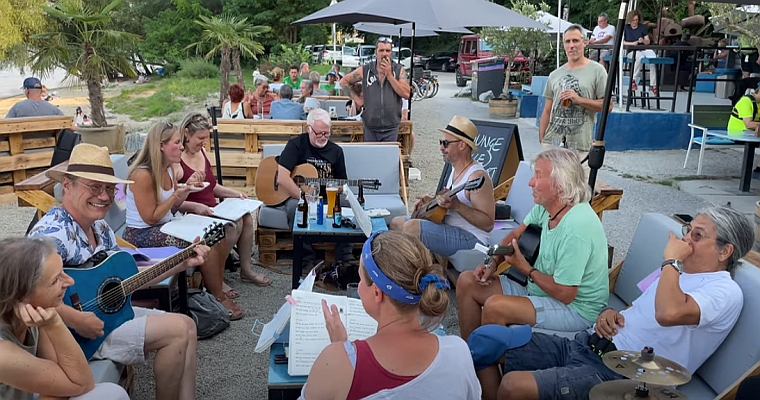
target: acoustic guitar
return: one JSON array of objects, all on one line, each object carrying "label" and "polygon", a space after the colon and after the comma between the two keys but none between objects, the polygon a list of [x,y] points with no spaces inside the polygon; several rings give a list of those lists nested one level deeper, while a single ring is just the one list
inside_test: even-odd
[{"label": "acoustic guitar", "polygon": [[191,245],[174,255],[140,272],[134,259],[128,252],[117,252],[112,254],[102,262],[94,266],[79,268],[64,268],[65,272],[74,279],[75,284],[67,288],[64,303],[80,311],[93,313],[104,322],[104,335],[95,339],[90,339],[80,336],[71,328],[72,334],[81,347],[86,358],[90,359],[95,353],[109,334],[126,322],[135,318],[131,303],[131,294],[152,280],[160,276],[195,255],[194,248],[198,245],[212,246],[222,240],[225,234],[224,225],[215,223],[205,229],[206,233],[200,242]]},{"label": "acoustic guitar", "polygon": [[[275,156],[270,156],[263,159],[260,163],[257,169],[255,188],[257,198],[266,205],[271,206],[277,205],[282,203],[291,196],[278,185],[279,165]],[[381,186],[381,182],[376,179],[358,179],[354,180],[342,179],[320,178],[317,169],[311,164],[305,163],[296,166],[291,173],[291,177],[296,184],[301,187],[310,183],[316,183],[321,186],[331,182],[340,185],[358,186],[361,185],[364,189],[371,190],[376,190]]]},{"label": "acoustic guitar", "polygon": [[[448,210],[440,207],[436,196],[422,204],[412,213],[411,218],[416,219],[424,219],[439,224],[442,222]],[[459,185],[453,188],[449,192],[443,191],[439,192],[438,195],[443,195],[451,199],[463,190],[470,191],[479,189],[484,185],[485,178],[482,176]]]}]

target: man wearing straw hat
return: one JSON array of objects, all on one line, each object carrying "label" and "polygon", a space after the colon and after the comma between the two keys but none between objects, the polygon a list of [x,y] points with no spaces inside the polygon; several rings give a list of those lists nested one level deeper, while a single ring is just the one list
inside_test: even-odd
[{"label": "man wearing straw hat", "polygon": [[[53,207],[33,228],[29,236],[45,235],[53,238],[65,266],[71,268],[83,264],[95,254],[101,251],[112,252],[120,250],[113,231],[104,219],[108,210],[113,203],[117,186],[133,182],[116,178],[108,149],[90,144],[80,144],[74,147],[66,170],[49,170],[45,175],[61,183],[63,192],[61,205]],[[156,386],[156,399],[195,399],[197,327],[192,319],[184,315],[137,307],[133,307],[135,318],[111,332],[92,359],[107,359],[128,365],[145,363],[147,353],[156,349],[154,368]],[[67,305],[61,305],[56,309],[64,322],[81,336],[93,339],[104,335],[104,322],[93,313],[79,311]],[[199,245],[195,249],[197,255],[150,282],[146,286],[153,285],[187,268],[201,265],[209,250],[207,246]]]},{"label": "man wearing straw hat", "polygon": [[[455,116],[444,129],[439,129],[443,135],[439,142],[441,152],[445,161],[451,164],[452,171],[448,178],[444,192],[437,195],[438,206],[448,210],[441,224],[437,224],[428,220],[405,217],[397,217],[392,220],[390,230],[400,230],[418,238],[434,253],[448,257],[460,250],[473,248],[478,243],[488,246],[488,233],[493,229],[495,216],[495,205],[493,184],[483,166],[472,158],[472,152],[478,149],[474,142],[478,133],[477,127],[468,119],[462,116]],[[483,176],[485,180],[480,189],[471,191],[461,191],[452,197],[444,194],[453,188]],[[415,212],[422,205],[433,199],[433,196],[419,196],[414,206]]]}]

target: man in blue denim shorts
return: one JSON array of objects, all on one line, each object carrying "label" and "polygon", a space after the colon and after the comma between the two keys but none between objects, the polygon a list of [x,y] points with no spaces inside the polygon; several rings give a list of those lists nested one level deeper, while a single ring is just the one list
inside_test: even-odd
[{"label": "man in blue denim shorts", "polygon": [[728,207],[719,206],[702,210],[689,225],[685,225],[682,240],[672,233],[664,250],[662,264],[651,267],[660,269],[660,276],[626,309],[619,312],[609,307],[600,312],[593,328],[579,332],[573,340],[557,336],[534,332],[527,344],[520,346],[501,346],[502,354],[484,354],[483,341],[468,341],[474,361],[487,359],[492,363],[504,354],[503,378],[494,364],[486,367],[481,363],[477,372],[483,391],[483,399],[558,400],[588,399],[590,390],[604,381],[626,379],[604,365],[602,357],[607,351],[622,350],[638,352],[650,346],[655,354],[677,363],[693,374],[711,356],[731,331],[743,307],[743,292],[731,276],[736,268],[755,268],[751,265],[742,267],[739,260],[751,250],[754,241],[752,226],[744,215]]},{"label": "man in blue denim shorts", "polygon": [[[469,191],[461,191],[451,196],[442,193],[437,196],[438,206],[448,211],[440,224],[424,219],[405,217],[396,217],[391,222],[390,229],[401,231],[420,239],[431,252],[447,257],[462,249],[473,249],[476,244],[488,245],[488,233],[493,229],[495,217],[495,206],[493,185],[488,174],[480,163],[473,159],[472,152],[477,149],[475,142],[478,132],[477,127],[467,118],[456,115],[444,129],[439,129],[443,135],[439,141],[440,149],[445,161],[451,164],[452,170],[446,185],[446,192],[477,178],[484,177],[484,182],[480,189]],[[413,208],[416,211],[433,197],[427,196],[419,197]]]}]

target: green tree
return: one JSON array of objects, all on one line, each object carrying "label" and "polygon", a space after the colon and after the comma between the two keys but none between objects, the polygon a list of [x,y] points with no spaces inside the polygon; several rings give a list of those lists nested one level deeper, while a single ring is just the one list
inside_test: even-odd
[{"label": "green tree", "polygon": [[86,5],[80,0],[60,0],[52,6],[44,6],[45,12],[57,22],[57,29],[50,32],[32,35],[31,52],[29,63],[32,70],[41,74],[46,74],[57,68],[65,69],[67,78],[77,80],[87,85],[93,125],[97,127],[102,127],[107,125],[103,107],[101,84],[102,78],[107,72],[117,71],[134,78],[135,73],[123,50],[134,47],[140,37],[136,35],[121,31],[109,29],[111,21],[110,13],[120,4],[121,0],[114,0],[102,9],[94,9]]},{"label": "green tree", "polygon": [[[552,42],[547,32],[539,29],[525,28],[484,28],[481,32],[482,37],[492,48],[493,55],[507,58],[506,78],[502,95],[507,96],[510,82],[510,75],[515,59],[521,55],[530,57],[531,63],[535,65],[536,61],[552,51]],[[511,9],[531,19],[537,19],[538,11],[548,12],[549,6],[545,3],[541,3],[538,7],[526,0],[513,0]]]},{"label": "green tree", "polygon": [[267,32],[271,29],[266,26],[258,26],[250,25],[247,19],[228,14],[224,14],[220,16],[208,17],[202,16],[196,22],[203,30],[200,40],[192,44],[188,45],[186,49],[195,48],[197,53],[202,53],[209,44],[211,48],[204,56],[205,60],[211,59],[217,54],[221,55],[220,72],[221,77],[220,94],[220,107],[229,88],[230,57],[236,71],[238,83],[243,84],[243,79],[240,61],[240,53],[257,60],[257,54],[262,54],[264,49],[262,45],[254,39],[263,33]]},{"label": "green tree", "polygon": [[[24,43],[30,35],[45,31],[45,22],[43,6],[49,3],[47,0],[0,0],[0,35],[3,39],[0,43],[0,63],[23,64],[26,57],[14,57],[20,54],[24,56]],[[14,63],[14,61],[22,61],[19,63]]]}]

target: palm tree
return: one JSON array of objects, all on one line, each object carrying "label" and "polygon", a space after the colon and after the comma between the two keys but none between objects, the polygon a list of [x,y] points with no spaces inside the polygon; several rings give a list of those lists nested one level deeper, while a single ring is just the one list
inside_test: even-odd
[{"label": "palm tree", "polygon": [[115,0],[100,10],[96,10],[86,5],[80,0],[59,0],[52,6],[43,7],[44,11],[59,23],[57,31],[32,35],[30,64],[32,70],[44,75],[59,67],[67,72],[67,80],[77,80],[87,85],[93,123],[94,127],[105,127],[107,123],[104,112],[101,84],[102,77],[108,72],[118,71],[129,77],[134,77],[135,73],[125,51],[134,47],[139,39],[137,35],[121,31],[109,29],[111,22],[110,14],[122,1]]},{"label": "palm tree", "polygon": [[220,71],[221,78],[220,93],[220,107],[223,102],[229,88],[230,59],[232,56],[232,66],[236,71],[237,82],[242,85],[244,81],[240,60],[240,53],[257,60],[256,54],[263,54],[264,48],[260,43],[254,40],[258,36],[271,30],[269,26],[258,26],[249,24],[247,19],[228,14],[223,14],[219,16],[210,17],[202,16],[195,22],[203,28],[201,40],[186,47],[186,49],[195,48],[197,53],[201,53],[206,45],[210,43],[212,47],[204,56],[206,60],[213,58],[218,52],[221,56]]}]

